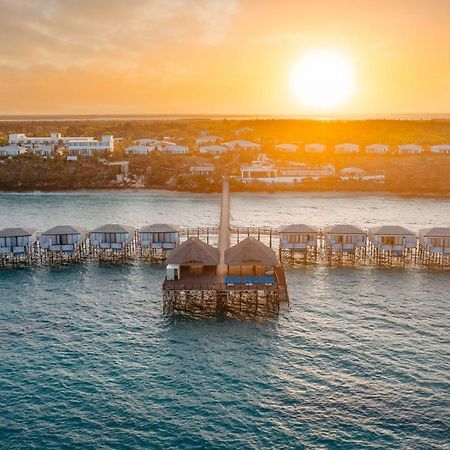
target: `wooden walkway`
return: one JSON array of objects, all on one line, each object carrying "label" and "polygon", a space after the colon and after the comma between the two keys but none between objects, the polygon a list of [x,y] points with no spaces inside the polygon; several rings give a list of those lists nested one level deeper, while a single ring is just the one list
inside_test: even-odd
[{"label": "wooden walkway", "polygon": [[230,197],[229,182],[227,178],[224,178],[222,186],[222,194],[221,213],[220,217],[219,240],[220,262],[218,268],[218,274],[225,275],[227,271],[227,267],[225,263],[225,252],[230,244]]}]

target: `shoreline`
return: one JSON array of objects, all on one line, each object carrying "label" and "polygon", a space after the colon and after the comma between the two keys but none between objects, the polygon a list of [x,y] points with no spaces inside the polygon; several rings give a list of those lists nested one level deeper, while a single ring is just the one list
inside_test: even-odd
[{"label": "shoreline", "polygon": [[[296,195],[307,196],[307,195],[322,196],[339,195],[351,197],[376,197],[385,196],[403,198],[424,198],[450,200],[450,193],[437,193],[429,192],[425,193],[407,192],[377,191],[328,190],[238,190],[232,192],[238,194],[273,196],[279,195],[288,196]],[[211,195],[218,196],[221,192],[204,192],[192,190],[181,190],[169,189],[166,187],[137,188],[129,187],[109,187],[105,188],[67,189],[31,190],[0,190],[0,194],[14,194],[18,195],[37,194],[56,194],[79,193],[120,192],[130,193],[147,192],[162,192],[176,194],[203,195]]]}]

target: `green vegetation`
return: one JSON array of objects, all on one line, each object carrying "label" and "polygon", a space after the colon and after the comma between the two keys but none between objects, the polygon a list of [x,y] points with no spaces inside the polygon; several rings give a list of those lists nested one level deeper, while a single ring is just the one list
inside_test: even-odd
[{"label": "green vegetation", "polygon": [[[258,152],[227,153],[218,157],[199,155],[194,146],[195,139],[203,129],[211,134],[222,136],[225,140],[238,139],[250,139],[261,143],[262,151],[278,165],[288,161],[317,165],[330,164],[335,165],[337,175],[340,169],[347,167],[358,167],[371,174],[381,171],[385,172],[385,183],[351,180],[342,181],[338,176],[314,180],[308,180],[292,185],[268,186],[262,183],[245,184],[232,179],[232,189],[237,190],[356,191],[382,191],[409,194],[450,194],[450,156],[427,153],[413,156],[383,155],[366,155],[363,151],[356,155],[334,155],[333,146],[338,143],[349,142],[359,144],[363,150],[366,144],[381,143],[394,147],[399,144],[412,143],[425,146],[450,142],[450,120],[399,121],[395,120],[339,121],[275,120],[246,121],[201,119],[161,121],[131,120],[92,121],[0,122],[0,142],[6,142],[8,133],[25,133],[30,136],[37,135],[48,135],[56,130],[64,135],[82,135],[99,137],[105,133],[124,138],[116,147],[115,153],[102,159],[94,158],[76,161],[66,161],[65,154],[46,159],[29,154],[11,158],[0,158],[0,191],[91,189],[133,187],[160,188],[185,191],[204,192],[216,192],[220,190],[220,181],[223,174],[240,175],[240,165],[256,159]],[[134,140],[145,137],[168,138],[180,144],[188,145],[193,151],[188,155],[176,155],[153,153],[147,156],[125,156],[123,149]],[[274,150],[274,144],[283,142],[309,143],[318,141],[327,145],[327,150],[324,154],[285,153]],[[105,162],[123,159],[129,160],[128,180],[119,184],[115,179],[119,168],[107,166]],[[193,165],[207,163],[215,166],[215,175],[191,175],[189,169]],[[233,131],[242,127],[249,127],[254,130],[237,137]]]}]

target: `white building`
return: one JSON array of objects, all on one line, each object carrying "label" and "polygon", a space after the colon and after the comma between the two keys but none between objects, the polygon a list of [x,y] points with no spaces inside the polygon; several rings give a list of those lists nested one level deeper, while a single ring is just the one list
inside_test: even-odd
[{"label": "white building", "polygon": [[363,179],[366,175],[366,173],[364,169],[353,167],[349,167],[342,169],[340,172],[340,178],[343,180],[356,180]]},{"label": "white building", "polygon": [[304,149],[306,153],[324,153],[326,149],[326,147],[324,144],[316,143],[309,143],[311,144],[306,144]]},{"label": "white building", "polygon": [[279,144],[275,145],[275,149],[279,151],[287,152],[291,152],[294,153],[298,151],[299,147],[297,144],[285,143],[281,144]]},{"label": "white building", "polygon": [[9,143],[14,144],[32,147],[30,146],[40,145],[57,144],[62,138],[60,133],[52,133],[47,137],[29,137],[24,134],[19,134],[9,134]]},{"label": "white building", "polygon": [[443,154],[450,154],[450,144],[443,144],[439,145],[435,145],[430,147],[430,149],[432,153]]},{"label": "white building", "polygon": [[27,152],[26,148],[22,147],[22,146],[10,144],[2,147],[0,147],[0,156],[17,156],[19,155]]},{"label": "white building", "polygon": [[96,153],[107,152],[112,152],[114,149],[114,139],[112,135],[104,135],[101,140],[97,140],[93,138],[89,137],[85,138],[78,138],[67,140],[66,145],[70,154],[75,155],[79,155],[90,156]]},{"label": "white building", "polygon": [[389,151],[389,146],[384,144],[374,144],[366,146],[366,153],[369,154],[387,154]]},{"label": "white building", "polygon": [[157,150],[161,152],[170,153],[174,155],[187,154],[188,154],[189,150],[190,149],[186,146],[178,145],[173,144],[175,145],[158,145],[156,146]]},{"label": "white building", "polygon": [[243,164],[241,167],[241,181],[250,181],[254,179],[260,179],[263,181],[268,178],[275,178],[277,175],[277,169],[273,162],[267,158],[265,154],[259,154],[258,159],[249,164]]},{"label": "white building", "polygon": [[327,177],[335,175],[335,168],[333,165],[313,166],[302,163],[292,163],[280,170],[280,178],[284,179],[279,181],[292,182],[301,181],[306,178],[311,179],[317,180],[320,178]]},{"label": "white building", "polygon": [[31,151],[35,154],[43,156],[48,156],[52,155],[55,149],[55,144],[38,144],[40,145],[36,145],[31,148]]},{"label": "white building", "polygon": [[399,145],[398,149],[398,153],[401,155],[412,154],[421,154],[424,150],[422,146],[413,144],[407,144],[403,145]]},{"label": "white building", "polygon": [[339,144],[335,146],[335,154],[349,154],[358,153],[359,151],[359,145],[350,143],[342,143],[344,144]]},{"label": "white building", "polygon": [[211,175],[214,173],[215,169],[213,165],[203,164],[202,165],[198,165],[192,166],[190,167],[189,171],[191,175]]},{"label": "white building", "polygon": [[261,145],[250,141],[244,140],[232,140],[234,141],[225,142],[224,145],[225,146],[230,150],[254,150],[258,151],[261,149]]},{"label": "white building", "polygon": [[237,135],[247,134],[248,133],[252,133],[254,130],[252,128],[248,127],[243,127],[238,129],[233,132]]},{"label": "white building", "polygon": [[131,145],[125,149],[125,153],[129,155],[147,155],[156,149],[156,145]]},{"label": "white building", "polygon": [[196,138],[196,145],[201,146],[201,145],[214,144],[223,139],[218,136],[204,135]]},{"label": "white building", "polygon": [[222,145],[205,145],[207,146],[203,146],[199,147],[199,153],[204,154],[208,154],[215,155],[225,153],[227,153],[228,149],[226,146]]}]

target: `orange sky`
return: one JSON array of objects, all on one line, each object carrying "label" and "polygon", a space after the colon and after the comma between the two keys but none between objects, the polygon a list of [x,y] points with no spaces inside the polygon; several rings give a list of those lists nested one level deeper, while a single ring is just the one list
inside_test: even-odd
[{"label": "orange sky", "polygon": [[[210,114],[307,114],[320,113],[347,114],[450,113],[450,0],[444,0],[229,0],[0,0],[0,114],[177,114],[191,113]],[[289,84],[289,76],[296,61],[310,49],[334,49],[352,61],[355,68],[355,93],[346,103],[330,111],[316,111],[301,104],[294,97]]]}]

